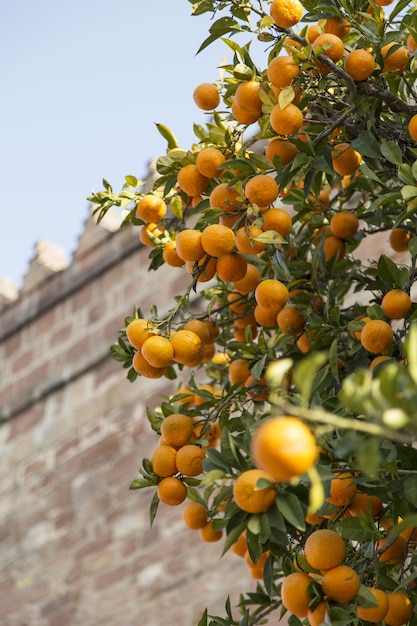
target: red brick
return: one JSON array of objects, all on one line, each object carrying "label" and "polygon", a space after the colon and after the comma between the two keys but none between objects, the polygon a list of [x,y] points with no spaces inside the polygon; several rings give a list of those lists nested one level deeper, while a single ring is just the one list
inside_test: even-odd
[{"label": "red brick", "polygon": [[95,579],[94,588],[97,590],[113,585],[121,580],[127,575],[128,571],[128,566],[124,564],[119,566],[102,574]]},{"label": "red brick", "polygon": [[106,462],[110,457],[118,452],[120,445],[120,435],[113,433],[98,443],[83,451],[82,456],[82,464],[81,469],[84,471],[101,462]]},{"label": "red brick", "polygon": [[65,611],[56,616],[52,617],[49,622],[48,626],[73,626],[74,622],[74,618],[76,614],[76,607],[68,607]]},{"label": "red brick", "polygon": [[72,594],[69,591],[52,599],[49,599],[46,603],[42,605],[40,613],[42,617],[50,617],[51,615],[60,611],[69,604],[73,602]]},{"label": "red brick", "polygon": [[55,455],[56,459],[60,460],[61,458],[66,456],[77,448],[80,442],[80,441],[79,437],[74,437],[76,438],[71,439],[63,444],[59,447],[57,449]]},{"label": "red brick", "polygon": [[12,440],[19,435],[33,428],[40,423],[43,417],[43,407],[39,404],[30,408],[19,415],[14,417],[11,423],[8,441]]},{"label": "red brick", "polygon": [[75,559],[81,559],[85,556],[89,555],[95,552],[99,551],[110,543],[112,539],[112,532],[113,531],[109,530],[104,532],[93,540],[89,541],[78,549],[75,553]]},{"label": "red brick", "polygon": [[46,465],[46,461],[44,460],[38,460],[34,462],[29,464],[24,468],[23,475],[25,480],[30,479],[30,478],[33,474],[37,474],[44,470],[45,470]]},{"label": "red brick", "polygon": [[69,526],[73,526],[76,519],[75,513],[72,511],[68,511],[58,515],[56,519],[55,520],[55,529],[58,530],[69,527]]},{"label": "red brick", "polygon": [[15,358],[12,363],[12,373],[15,374],[27,367],[29,363],[33,363],[35,358],[35,354],[34,350],[30,349],[20,355]]}]

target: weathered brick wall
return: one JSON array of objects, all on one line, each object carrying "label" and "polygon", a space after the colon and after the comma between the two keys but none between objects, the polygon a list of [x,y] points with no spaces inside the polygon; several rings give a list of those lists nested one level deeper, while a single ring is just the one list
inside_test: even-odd
[{"label": "weathered brick wall", "polygon": [[166,392],[167,380],[141,380],[132,385],[126,380],[125,371],[109,357],[109,346],[135,303],[146,312],[154,301],[163,313],[187,279],[182,269],[165,270],[163,280],[147,270],[147,252],[139,247],[137,233],[127,230],[111,233],[88,222],[71,265],[57,272],[40,272],[33,261],[24,291],[0,312],[0,436],[2,453],[0,457],[0,625],[5,626],[158,626],[164,624],[195,626],[206,604],[213,613],[222,612],[228,591],[236,601],[240,590],[255,587],[255,581],[248,578],[245,564],[232,553],[219,560],[221,545],[201,543],[198,532],[187,530],[182,522],[180,507],[160,506],[153,529],[149,523],[149,505],[152,494],[147,491],[131,492],[127,488],[143,456],[149,455],[157,439],[146,421],[145,406],[156,407],[160,391]]}]

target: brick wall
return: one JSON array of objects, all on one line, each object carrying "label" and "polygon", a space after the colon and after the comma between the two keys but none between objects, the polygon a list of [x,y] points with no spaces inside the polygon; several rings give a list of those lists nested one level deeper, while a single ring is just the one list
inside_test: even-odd
[{"label": "brick wall", "polygon": [[152,529],[149,523],[149,505],[152,494],[147,491],[129,492],[128,485],[135,476],[142,457],[150,454],[158,439],[147,424],[145,406],[156,407],[160,390],[166,391],[166,380],[127,382],[124,370],[109,357],[109,346],[135,303],[146,312],[153,301],[164,312],[187,279],[182,269],[164,271],[164,283],[155,283],[155,274],[147,272],[146,251],[139,246],[137,232],[127,229],[113,233],[88,221],[70,266],[45,268],[45,259],[34,258],[19,297],[14,294],[0,313],[0,436],[2,453],[0,457],[0,620],[1,626],[158,626],[163,624],[196,625],[206,604],[212,613],[222,612],[228,591],[235,602],[241,590],[256,588],[242,561],[231,553],[220,559],[221,545],[201,543],[197,531],[187,530],[182,522],[180,508],[161,505]]}]

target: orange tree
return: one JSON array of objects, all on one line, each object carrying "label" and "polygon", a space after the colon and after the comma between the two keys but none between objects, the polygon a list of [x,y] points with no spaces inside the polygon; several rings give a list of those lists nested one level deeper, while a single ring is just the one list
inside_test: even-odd
[{"label": "orange tree", "polygon": [[[138,226],[142,243],[149,247],[150,271],[157,271],[166,264],[189,276],[189,285],[161,318],[155,308],[143,312],[139,301],[110,351],[123,364],[132,383],[137,377],[169,377],[176,391],[157,407],[148,407],[148,419],[161,444],[147,456],[131,489],[152,488],[151,521],[160,505],[183,505],[184,523],[207,541],[219,541],[244,558],[257,582],[257,591],[242,596],[237,613],[226,600],[226,618],[203,614],[199,624],[259,624],[270,612],[287,613],[290,624],[417,624],[417,530],[417,453],[413,444],[417,426],[417,307],[413,299],[417,253],[417,128],[416,81],[417,15],[412,2],[384,0],[190,0],[193,14],[212,13],[212,27],[200,50],[221,37],[234,58],[217,84],[201,83],[190,96],[207,115],[207,123],[194,125],[196,141],[189,149],[179,147],[170,129],[157,125],[167,142],[167,153],[157,158],[157,176],[151,193],[141,192],[142,183],[130,175],[119,195],[108,185],[90,197],[100,220],[112,205],[124,210],[124,224]],[[253,37],[266,46],[261,68],[253,62],[249,45]],[[235,42],[236,33],[250,39],[245,46]]]}]

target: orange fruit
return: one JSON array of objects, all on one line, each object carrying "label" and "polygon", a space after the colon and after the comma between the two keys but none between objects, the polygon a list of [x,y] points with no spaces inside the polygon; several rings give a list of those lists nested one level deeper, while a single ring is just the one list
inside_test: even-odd
[{"label": "orange fruit", "polygon": [[350,24],[344,18],[338,17],[331,17],[326,19],[323,29],[325,33],[330,33],[342,38],[350,32]]},{"label": "orange fruit", "polygon": [[327,602],[323,599],[317,606],[314,610],[308,610],[307,618],[310,626],[320,626],[324,621],[326,617],[326,614],[329,615],[329,608]]},{"label": "orange fruit", "polygon": [[306,573],[302,572],[294,572],[285,577],[282,583],[280,592],[282,603],[284,607],[299,618],[303,618],[307,616],[309,609],[309,605],[312,599],[309,588],[314,579]]},{"label": "orange fruit", "polygon": [[216,108],[220,102],[220,95],[217,86],[213,84],[209,83],[202,83],[194,89],[193,98],[197,106],[201,109],[205,111],[210,111]]},{"label": "orange fruit", "polygon": [[150,364],[143,356],[139,350],[134,355],[132,361],[132,366],[135,371],[140,375],[149,378],[159,378],[163,376],[165,372],[165,367],[155,367]]},{"label": "orange fruit", "polygon": [[278,233],[283,237],[285,237],[291,232],[292,226],[292,221],[291,217],[287,211],[281,208],[271,208],[263,213],[263,224],[262,229],[263,231],[272,230]]},{"label": "orange fruit", "polygon": [[354,81],[364,81],[368,79],[375,69],[376,65],[374,56],[366,50],[360,49],[355,49],[348,54],[345,60],[344,67],[346,72],[351,76]]},{"label": "orange fruit", "polygon": [[348,509],[350,515],[355,517],[359,516],[361,512],[372,517],[377,517],[381,511],[383,505],[382,500],[378,497],[374,495],[369,495],[364,493],[356,492],[353,497]]},{"label": "orange fruit", "polygon": [[414,52],[417,48],[417,42],[411,34],[407,37],[406,44],[408,49],[412,52]]},{"label": "orange fruit", "polygon": [[326,570],[321,580],[322,589],[327,599],[340,603],[350,602],[356,596],[360,587],[360,580],[358,574],[351,567],[344,565],[338,565],[336,567]]},{"label": "orange fruit", "polygon": [[199,533],[202,540],[209,543],[218,541],[222,538],[223,534],[222,530],[216,530],[213,528],[213,524],[210,520],[204,527],[200,529]]},{"label": "orange fruit", "polygon": [[343,176],[352,174],[357,170],[360,165],[361,159],[361,155],[351,147],[349,143],[343,142],[333,146],[332,153],[333,168],[339,175]]},{"label": "orange fruit", "polygon": [[226,161],[224,154],[218,149],[214,147],[208,147],[203,149],[197,154],[196,161],[196,166],[201,175],[209,179],[220,175],[222,170],[218,168]]},{"label": "orange fruit", "polygon": [[195,333],[189,330],[178,330],[172,334],[170,339],[174,352],[173,360],[178,363],[191,367],[195,366],[200,362],[202,354],[202,345],[200,337]]},{"label": "orange fruit", "polygon": [[166,443],[173,448],[177,449],[189,443],[192,438],[194,430],[194,426],[192,418],[186,415],[175,413],[164,418],[161,423],[160,430],[161,435]]},{"label": "orange fruit", "polygon": [[382,300],[381,305],[383,311],[386,316],[391,319],[401,319],[407,317],[409,314],[412,306],[412,302],[409,295],[404,291],[400,289],[392,289],[385,294]]},{"label": "orange fruit", "polygon": [[180,267],[186,264],[184,260],[180,258],[176,250],[176,241],[170,241],[165,244],[162,254],[164,260],[169,266],[174,267]]},{"label": "orange fruit", "polygon": [[393,331],[390,325],[386,322],[382,320],[371,320],[366,323],[361,332],[360,339],[362,345],[367,351],[375,354],[383,352],[389,348],[393,341]]},{"label": "orange fruit", "polygon": [[330,223],[330,229],[333,235],[341,239],[348,239],[352,237],[357,233],[359,226],[359,221],[355,213],[349,211],[345,211],[343,210],[339,212],[332,216]]},{"label": "orange fruit", "polygon": [[212,208],[219,208],[226,212],[233,212],[240,208],[239,200],[238,199],[240,196],[235,186],[230,186],[226,183],[219,183],[211,192],[209,198],[209,203]]},{"label": "orange fruit", "polygon": [[376,588],[367,587],[374,597],[377,602],[377,606],[369,607],[357,607],[357,613],[358,617],[369,622],[379,622],[384,618],[388,611],[389,606],[387,594],[383,590]]},{"label": "orange fruit", "polygon": [[184,330],[189,330],[193,332],[200,337],[202,344],[208,344],[211,340],[211,336],[209,327],[206,322],[201,320],[195,319],[191,319],[186,322],[182,328]]},{"label": "orange fruit", "polygon": [[299,0],[272,0],[270,8],[270,15],[277,26],[281,28],[290,28],[296,24],[301,20],[303,13],[303,6]]},{"label": "orange fruit", "polygon": [[270,124],[274,131],[281,135],[291,135],[299,131],[302,126],[304,121],[302,112],[297,106],[291,103],[287,105],[283,110],[278,103],[272,108],[270,115]]},{"label": "orange fruit", "polygon": [[230,364],[228,370],[228,374],[230,382],[233,385],[237,383],[243,384],[250,374],[249,366],[249,362],[245,359],[234,359]]},{"label": "orange fruit", "polygon": [[281,160],[281,164],[284,166],[291,162],[294,158],[298,152],[298,148],[291,142],[287,140],[283,140],[278,138],[273,138],[268,144],[265,150],[265,155],[268,161],[273,162],[275,157],[279,157]]},{"label": "orange fruit", "polygon": [[371,363],[369,365],[369,369],[372,370],[378,365],[383,362],[392,360],[392,357],[390,357],[385,355],[381,355],[372,359]]},{"label": "orange fruit", "polygon": [[311,44],[315,41],[315,40],[322,32],[317,24],[313,24],[309,26],[308,25],[306,36],[307,41]]},{"label": "orange fruit", "polygon": [[236,248],[241,252],[245,254],[258,254],[264,251],[267,245],[264,242],[256,241],[256,237],[257,237],[263,234],[263,230],[259,226],[251,225],[240,227],[236,232]]},{"label": "orange fruit", "polygon": [[319,53],[329,58],[336,63],[343,57],[344,53],[344,46],[343,42],[341,38],[334,34],[329,33],[325,33],[318,36],[314,41],[312,45],[314,50],[321,48],[323,50]]},{"label": "orange fruit", "polygon": [[408,131],[409,133],[411,138],[415,141],[417,141],[417,113],[416,115],[412,116],[408,124]]},{"label": "orange fruit", "polygon": [[306,353],[310,351],[311,347],[311,342],[307,333],[306,334],[305,332],[301,334],[297,340],[296,344],[299,349],[302,353]]},{"label": "orange fruit", "polygon": [[246,531],[243,531],[239,536],[239,537],[235,543],[230,548],[233,553],[243,558],[246,555],[248,548],[247,549]]},{"label": "orange fruit", "polygon": [[235,235],[232,229],[219,224],[211,224],[204,229],[201,236],[201,244],[205,252],[211,256],[218,257],[232,252],[235,246]]},{"label": "orange fruit", "polygon": [[177,473],[176,458],[177,450],[171,446],[167,445],[161,445],[153,451],[151,458],[152,469],[157,476],[164,477],[172,476]]},{"label": "orange fruit", "polygon": [[396,228],[391,231],[389,238],[389,243],[392,249],[397,252],[401,252],[408,251],[408,244],[412,236],[409,232],[402,228]]},{"label": "orange fruit", "polygon": [[267,400],[269,396],[269,389],[266,383],[264,376],[261,376],[261,378],[255,378],[251,373],[245,381],[244,386],[246,390],[247,397],[257,402],[263,402]]},{"label": "orange fruit", "polygon": [[357,489],[353,476],[348,472],[338,472],[330,482],[330,491],[329,495],[326,499],[328,503],[338,506],[342,506],[351,503]]},{"label": "orange fruit", "polygon": [[229,309],[234,313],[241,315],[245,314],[248,310],[248,301],[244,294],[234,291],[229,294],[227,298],[229,305]]},{"label": "orange fruit", "polygon": [[218,277],[222,280],[228,282],[232,282],[240,280],[245,276],[247,268],[247,262],[244,256],[238,252],[231,252],[218,258],[216,265],[216,272]]},{"label": "orange fruit", "polygon": [[289,86],[294,79],[300,72],[300,67],[294,60],[292,56],[275,56],[269,63],[267,69],[267,76],[270,83],[279,88]]},{"label": "orange fruit", "polygon": [[195,229],[186,229],[179,232],[176,237],[176,250],[179,257],[185,261],[196,261],[202,258],[204,254],[204,251],[201,245],[201,232]]},{"label": "orange fruit", "polygon": [[192,274],[198,276],[198,282],[206,282],[211,280],[215,276],[216,270],[216,259],[204,253],[204,256],[196,262],[186,261],[186,267],[187,271]]},{"label": "orange fruit", "polygon": [[177,181],[178,185],[183,192],[192,197],[200,196],[206,189],[209,183],[209,179],[201,174],[196,164],[189,164],[182,167],[177,174]]},{"label": "orange fruit", "polygon": [[230,110],[234,119],[240,124],[247,126],[252,124],[255,122],[261,117],[262,111],[250,110],[245,109],[241,108],[234,99],[231,104]]},{"label": "orange fruit", "polygon": [[156,247],[157,243],[150,237],[155,238],[159,241],[159,239],[163,233],[163,230],[155,223],[147,223],[141,227],[139,235],[140,241],[145,245],[149,247]]},{"label": "orange fruit", "polygon": [[254,291],[261,278],[260,273],[257,267],[251,263],[247,263],[246,273],[243,278],[237,281],[233,281],[235,289],[237,289],[240,293],[245,294]]},{"label": "orange fruit", "polygon": [[126,334],[128,339],[132,346],[138,350],[140,350],[145,340],[155,334],[152,331],[152,325],[150,321],[146,319],[139,318],[131,321],[126,328]]},{"label": "orange fruit", "polygon": [[264,569],[265,563],[269,555],[269,551],[267,551],[262,553],[260,557],[256,563],[253,562],[252,559],[247,559],[251,576],[256,579],[262,580],[263,578]]},{"label": "orange fruit", "polygon": [[176,465],[179,472],[186,476],[197,476],[203,472],[203,461],[206,455],[204,448],[194,444],[186,444],[178,449],[176,456]]},{"label": "orange fruit", "polygon": [[344,240],[334,236],[326,236],[324,243],[324,253],[326,261],[330,261],[334,256],[338,262],[345,257],[346,251],[346,244]]},{"label": "orange fruit", "polygon": [[393,540],[387,537],[377,540],[376,547],[377,557],[380,562],[391,565],[399,563],[403,561],[405,557],[407,549],[407,542],[403,536],[399,535]]},{"label": "orange fruit", "polygon": [[258,118],[262,113],[262,101],[259,95],[260,86],[261,86],[259,82],[252,80],[241,82],[238,86],[235,93],[235,101],[238,107],[244,111],[252,112],[258,115]]},{"label": "orange fruit", "polygon": [[165,477],[157,484],[157,493],[160,501],[171,506],[176,506],[182,503],[185,499],[187,495],[187,489],[184,483],[178,477]]},{"label": "orange fruit", "polygon": [[[384,60],[382,71],[390,76],[395,76],[401,74],[407,67],[409,59],[409,53],[406,47],[397,43],[399,42],[390,42],[381,48],[380,52]],[[389,52],[393,46],[397,46],[397,49],[390,53]]]},{"label": "orange fruit", "polygon": [[182,512],[183,521],[187,527],[194,530],[198,530],[204,527],[208,522],[208,517],[206,507],[202,503],[198,502],[188,502],[185,506]]},{"label": "orange fruit", "polygon": [[388,600],[388,612],[385,614],[384,619],[386,626],[402,626],[408,622],[411,616],[413,609],[412,603],[409,597],[404,593],[400,591],[395,591],[395,592],[387,594]]},{"label": "orange fruit", "polygon": [[273,477],[266,472],[258,469],[251,469],[241,473],[234,482],[233,489],[233,494],[234,500],[239,507],[243,510],[250,513],[255,514],[263,512],[269,509],[275,502],[277,495],[276,489],[273,485],[257,488],[257,483],[261,478],[274,483]]},{"label": "orange fruit", "polygon": [[250,203],[254,203],[261,207],[265,207],[268,206],[274,202],[278,196],[279,192],[278,186],[274,178],[266,174],[258,174],[248,179],[245,184],[244,191],[245,196]]},{"label": "orange fruit", "polygon": [[148,362],[152,366],[156,368],[165,367],[172,362],[174,351],[171,343],[167,338],[160,335],[155,335],[146,339],[143,344],[141,350],[142,355]]},{"label": "orange fruit", "polygon": [[286,481],[303,474],[315,463],[317,456],[317,450],[314,437],[309,428],[297,418],[285,416],[268,419],[262,423],[255,431],[252,442],[251,449],[252,458],[257,466],[270,474],[278,481]]},{"label": "orange fruit", "polygon": [[259,283],[255,290],[255,301],[261,306],[268,309],[273,309],[274,311],[278,311],[284,308],[288,301],[289,296],[287,287],[283,283],[276,279],[265,279]]},{"label": "orange fruit", "polygon": [[160,220],[166,215],[167,207],[163,199],[158,196],[151,194],[149,194],[142,197],[138,202],[136,208],[137,216],[144,221],[150,223],[158,222]]},{"label": "orange fruit", "polygon": [[313,531],[308,537],[305,543],[304,550],[304,554],[310,566],[319,570],[328,570],[338,566],[342,563],[345,557],[346,548],[343,538],[335,531],[330,529],[324,528]]},{"label": "orange fruit", "polygon": [[277,326],[277,315],[280,310],[266,308],[258,304],[254,310],[254,316],[257,324],[265,328],[273,328]]},{"label": "orange fruit", "polygon": [[291,305],[285,307],[278,313],[277,318],[277,324],[281,331],[287,334],[295,335],[300,333],[303,329],[305,325],[305,319],[304,317],[296,306]]}]

